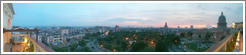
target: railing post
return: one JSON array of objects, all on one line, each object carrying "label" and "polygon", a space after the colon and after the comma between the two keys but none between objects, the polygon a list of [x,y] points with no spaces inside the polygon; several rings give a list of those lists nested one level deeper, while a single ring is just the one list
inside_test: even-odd
[{"label": "railing post", "polygon": [[37,52],[37,47],[36,49],[37,45],[33,43],[33,51],[36,52]]},{"label": "railing post", "polygon": [[228,43],[226,43],[224,47],[225,47],[224,51],[228,50],[227,49],[227,47]]}]

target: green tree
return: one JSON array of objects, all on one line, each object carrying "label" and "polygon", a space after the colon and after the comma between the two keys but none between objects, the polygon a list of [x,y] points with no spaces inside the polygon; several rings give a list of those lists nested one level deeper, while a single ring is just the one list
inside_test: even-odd
[{"label": "green tree", "polygon": [[128,45],[126,41],[122,41],[121,44],[121,48],[124,50],[126,50]]},{"label": "green tree", "polygon": [[132,47],[132,50],[131,51],[135,52],[145,48],[147,45],[148,44],[142,41],[138,41],[140,42],[136,42]]},{"label": "green tree", "polygon": [[86,44],[86,41],[82,40],[78,42],[78,45],[83,46],[87,45]]},{"label": "green tree", "polygon": [[158,52],[168,52],[168,48],[167,50],[169,44],[171,43],[165,40],[158,40],[156,44],[155,51]]}]

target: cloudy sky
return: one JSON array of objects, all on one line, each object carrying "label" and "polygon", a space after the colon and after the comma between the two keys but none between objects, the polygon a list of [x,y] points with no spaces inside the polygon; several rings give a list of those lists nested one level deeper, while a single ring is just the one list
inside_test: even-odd
[{"label": "cloudy sky", "polygon": [[195,27],[193,28],[199,28],[209,26],[215,27],[217,26],[218,18],[221,14],[222,10],[224,14],[225,15],[228,26],[232,26],[232,22],[239,22],[243,20],[243,4],[241,3],[15,3],[13,4],[15,12],[15,13],[13,21],[13,26],[93,26],[97,25],[104,26],[113,26],[117,25],[122,26],[148,27],[150,26],[155,27],[163,27],[165,23],[166,22],[167,22],[169,27],[177,28],[178,26],[185,27],[190,27],[191,24]]}]

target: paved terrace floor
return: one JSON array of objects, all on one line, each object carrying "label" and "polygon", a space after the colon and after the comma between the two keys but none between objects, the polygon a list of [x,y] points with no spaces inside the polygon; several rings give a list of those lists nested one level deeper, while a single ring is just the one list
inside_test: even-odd
[{"label": "paved terrace floor", "polygon": [[23,48],[25,48],[24,44],[16,44],[18,45],[13,45],[12,48],[12,52],[21,52],[26,49]]}]

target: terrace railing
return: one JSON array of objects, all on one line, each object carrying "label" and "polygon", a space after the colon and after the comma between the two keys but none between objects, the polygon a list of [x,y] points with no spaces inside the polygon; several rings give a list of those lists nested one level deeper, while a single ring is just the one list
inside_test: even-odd
[{"label": "terrace railing", "polygon": [[[28,46],[30,45],[34,46],[32,47],[35,53],[36,52],[55,52],[55,51],[43,43],[38,41],[38,33],[37,35],[38,31],[37,29],[29,30],[31,29],[26,30],[24,29],[14,30],[10,30],[4,29],[4,32],[29,32],[31,33],[23,34],[12,34],[8,37],[17,36],[24,36],[24,41],[22,42],[14,42],[17,43],[21,43],[23,45]],[[36,38],[32,37],[32,33],[33,31],[36,32],[36,37],[34,37]]]},{"label": "terrace railing", "polygon": [[[219,42],[214,44],[214,45],[205,51],[206,52],[224,52],[228,50],[229,44],[230,43],[232,42],[233,38],[235,35],[233,34],[231,34]],[[238,32],[238,36],[240,36],[240,32]],[[233,45],[234,45],[234,44],[233,43]]]}]

